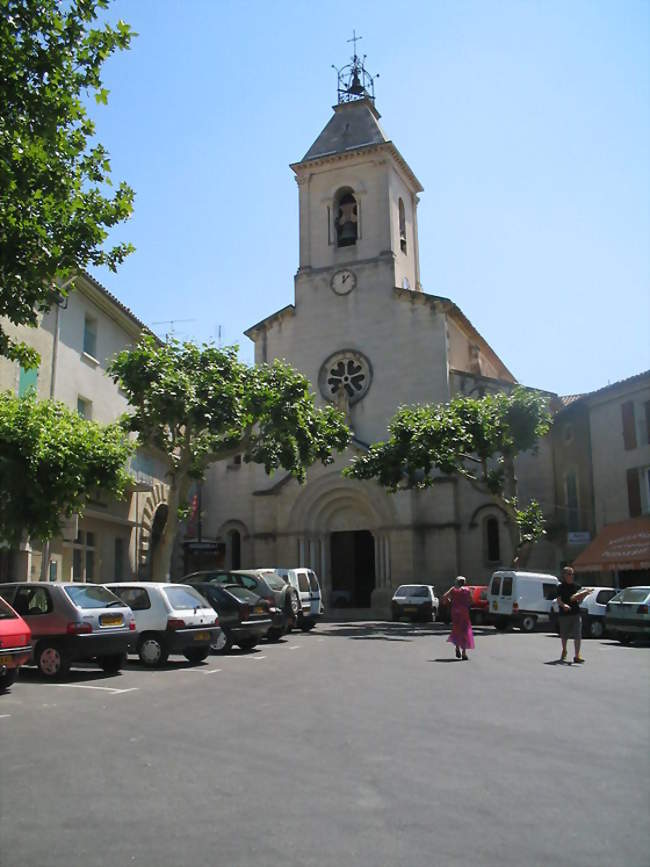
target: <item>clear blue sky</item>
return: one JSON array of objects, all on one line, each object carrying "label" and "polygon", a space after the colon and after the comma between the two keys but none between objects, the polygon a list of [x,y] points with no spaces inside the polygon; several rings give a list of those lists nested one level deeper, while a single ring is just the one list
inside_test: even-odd
[{"label": "clear blue sky", "polygon": [[240,343],[244,359],[252,360],[252,347],[242,330],[292,301],[298,257],[297,187],[287,164],[301,158],[330,117],[336,94],[333,64],[344,65],[351,50],[346,41],[356,27],[370,72],[380,72],[375,94],[383,125],[424,186],[418,215],[423,290],[453,298],[521,382],[562,393],[586,392],[650,368],[650,291],[649,64],[650,6],[649,2],[434,0],[397,4],[383,0],[326,3],[205,0],[117,0],[107,17],[126,19],[139,33],[130,51],[108,61],[104,82],[111,91],[108,107],[94,109],[99,139],[111,152],[114,180],[126,179],[136,190],[135,216],[113,236],[132,240],[137,250],[115,275],[100,269],[94,275],[147,323],[175,319],[178,336],[214,339],[221,324],[223,343]]}]

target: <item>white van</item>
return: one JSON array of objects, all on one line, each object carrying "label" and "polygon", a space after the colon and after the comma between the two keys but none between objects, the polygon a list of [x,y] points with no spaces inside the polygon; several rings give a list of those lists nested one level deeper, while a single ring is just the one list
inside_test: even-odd
[{"label": "white van", "polygon": [[297,625],[303,631],[309,631],[314,627],[321,614],[324,613],[321,590],[317,575],[313,570],[305,567],[298,568],[274,568],[275,572],[298,591],[301,605],[301,609],[298,614]]},{"label": "white van", "polygon": [[506,629],[510,626],[518,626],[522,631],[529,632],[533,631],[537,623],[549,620],[553,600],[556,598],[559,580],[551,574],[504,570],[493,573],[487,593],[489,608],[488,621],[499,629]]}]

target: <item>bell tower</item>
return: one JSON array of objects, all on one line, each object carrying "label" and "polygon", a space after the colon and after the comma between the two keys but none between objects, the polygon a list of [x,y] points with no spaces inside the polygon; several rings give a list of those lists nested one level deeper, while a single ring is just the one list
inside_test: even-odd
[{"label": "bell tower", "polygon": [[337,103],[333,108],[333,115],[302,159],[292,165],[299,188],[299,266],[296,278],[296,291],[313,277],[328,274],[336,281],[335,275],[342,271],[351,275],[344,282],[372,283],[375,291],[391,291],[396,287],[418,291],[420,287],[417,223],[418,194],[423,188],[410,168],[379,123],[380,115],[375,106],[374,79],[365,68],[365,56],[357,55],[356,44],[360,38],[353,34],[354,51],[349,63],[337,71]]}]

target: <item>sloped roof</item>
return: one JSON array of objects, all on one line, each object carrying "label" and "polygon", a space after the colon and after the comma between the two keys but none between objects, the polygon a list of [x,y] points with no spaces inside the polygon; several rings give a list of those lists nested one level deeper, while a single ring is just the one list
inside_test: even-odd
[{"label": "sloped roof", "polygon": [[564,409],[579,401],[584,400],[590,400],[594,398],[598,398],[607,394],[607,392],[612,391],[620,387],[642,382],[645,378],[650,381],[650,369],[626,378],[609,384],[591,392],[581,394],[560,396]]},{"label": "sloped roof", "polygon": [[367,146],[387,143],[388,139],[385,135],[379,123],[379,114],[370,99],[363,99],[335,105],[333,115],[303,158],[302,162],[357,149]]}]

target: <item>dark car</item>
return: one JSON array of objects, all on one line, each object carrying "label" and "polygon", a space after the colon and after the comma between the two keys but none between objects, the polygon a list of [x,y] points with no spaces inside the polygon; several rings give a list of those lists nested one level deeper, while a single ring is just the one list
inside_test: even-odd
[{"label": "dark car", "polygon": [[267,638],[272,641],[276,641],[290,628],[295,624],[300,608],[300,600],[295,589],[285,583],[283,579],[269,570],[237,570],[233,571],[216,570],[193,573],[179,580],[183,583],[203,582],[225,586],[235,585],[245,588],[266,601],[268,605],[272,621],[267,631]]},{"label": "dark car", "polygon": [[45,677],[64,677],[73,661],[93,660],[107,673],[115,674],[121,669],[128,649],[135,636],[135,620],[131,609],[121,600],[103,586],[83,583],[51,583],[21,582],[0,585],[0,593],[26,622],[31,631],[32,659]]},{"label": "dark car", "polygon": [[234,644],[246,651],[252,650],[268,631],[272,622],[268,603],[249,590],[236,584],[224,585],[219,583],[195,579],[189,580],[190,575],[184,582],[200,593],[210,604],[218,614],[221,628],[221,634],[211,648],[216,653],[226,653]]}]

